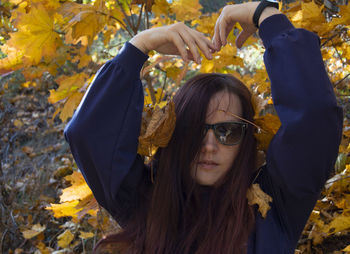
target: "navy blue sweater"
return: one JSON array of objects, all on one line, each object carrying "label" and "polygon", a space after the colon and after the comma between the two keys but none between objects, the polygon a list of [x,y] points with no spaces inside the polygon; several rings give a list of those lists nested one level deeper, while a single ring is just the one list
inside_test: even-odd
[{"label": "navy blue sweater", "polygon": [[[326,73],[320,52],[319,38],[314,34],[303,29],[296,29],[282,13],[265,19],[260,26],[259,33],[266,49],[264,56],[264,60],[271,83],[272,95],[275,107],[282,124],[270,145],[267,155],[267,162],[257,180],[263,190],[273,198],[272,206],[265,219],[257,214],[255,230],[250,235],[248,245],[248,254],[293,253],[298,240],[308,218],[335,163],[342,132],[342,110],[337,105],[332,86]],[[137,151],[143,105],[143,88],[139,78],[141,69],[148,56],[127,42],[117,56],[102,67],[87,92],[64,132],[76,162],[100,205],[107,209],[122,225],[127,221],[128,214],[132,212],[133,206],[131,200],[135,198],[137,186],[146,177],[144,164]]]}]

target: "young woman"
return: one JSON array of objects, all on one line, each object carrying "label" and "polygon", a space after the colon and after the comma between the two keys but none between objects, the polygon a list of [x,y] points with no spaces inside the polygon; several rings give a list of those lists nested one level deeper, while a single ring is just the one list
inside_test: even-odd
[{"label": "young woman", "polygon": [[[151,183],[149,166],[145,166],[137,151],[143,105],[143,91],[139,73],[151,49],[161,53],[179,55],[186,61],[191,59],[200,62],[199,49],[208,59],[226,43],[226,38],[236,21],[244,28],[236,42],[237,47],[241,47],[245,40],[257,29],[252,20],[258,2],[242,4],[226,6],[217,20],[213,42],[206,39],[204,35],[180,23],[144,31],[125,44],[117,56],[102,67],[64,132],[78,166],[101,206],[107,209],[123,228],[120,233],[109,236],[98,244],[98,252],[111,248],[113,253],[203,253],[247,253],[252,254],[293,253],[304,226],[334,165],[341,136],[342,124],[342,111],[337,105],[332,86],[325,71],[319,48],[319,38],[314,34],[302,29],[295,29],[285,16],[273,7],[265,8],[258,20],[259,33],[266,49],[264,60],[270,78],[274,105],[282,124],[270,145],[265,166],[256,171],[256,143],[254,138],[253,113],[249,92],[242,83],[230,75],[216,74],[201,74],[191,79],[179,90],[174,99],[177,119],[173,135],[167,147],[159,150],[153,165],[156,170],[155,183]],[[262,217],[255,207],[248,206],[246,192],[253,182],[259,183],[264,192],[272,197],[273,201],[266,217]]]}]

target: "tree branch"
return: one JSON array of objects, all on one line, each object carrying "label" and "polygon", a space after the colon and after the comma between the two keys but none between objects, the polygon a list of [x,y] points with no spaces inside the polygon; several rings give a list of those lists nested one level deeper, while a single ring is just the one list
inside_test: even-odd
[{"label": "tree branch", "polygon": [[153,106],[154,105],[157,103],[155,95],[155,93],[154,89],[152,85],[152,80],[150,76],[148,75],[147,75],[143,78],[146,80],[148,89],[149,91]]},{"label": "tree branch", "polygon": [[[136,27],[136,34],[139,29],[140,24],[142,15],[143,13],[144,3],[142,3],[141,9],[138,19]],[[145,8],[146,10],[146,7]]]},{"label": "tree branch", "polygon": [[99,14],[107,16],[115,20],[128,32],[131,37],[133,37],[133,35],[129,30],[128,28],[122,21],[115,17],[111,15],[109,15],[105,13],[100,11],[95,11]]},{"label": "tree branch", "polygon": [[[125,18],[127,24],[133,31],[133,25],[131,24],[129,19],[121,3],[119,2],[121,1],[117,1],[117,3],[119,6]],[[132,38],[134,35],[131,34]]]},{"label": "tree branch", "polygon": [[350,73],[348,73],[345,77],[338,81],[334,84],[334,87],[336,87],[341,83],[348,77],[350,76]]}]

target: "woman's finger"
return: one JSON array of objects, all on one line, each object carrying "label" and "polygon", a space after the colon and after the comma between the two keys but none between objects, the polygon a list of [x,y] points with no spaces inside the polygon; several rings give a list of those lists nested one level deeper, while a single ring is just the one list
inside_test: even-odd
[{"label": "woman's finger", "polygon": [[196,42],[191,33],[193,33],[193,31],[188,32],[186,29],[181,29],[179,32],[180,35],[182,39],[188,47],[190,52],[191,52],[195,60],[199,65],[200,63],[200,55],[197,48]]},{"label": "woman's finger", "polygon": [[221,44],[219,36],[220,32],[219,29],[221,21],[221,17],[223,16],[220,15],[216,22],[214,30],[214,35],[212,40],[214,45],[215,45],[216,50],[219,51],[221,47]]},{"label": "woman's finger", "polygon": [[216,48],[213,43],[209,40],[200,32],[194,30],[190,31],[193,33],[194,31],[195,35],[194,37],[197,46],[207,59],[212,59],[212,52],[213,54],[216,50]]},{"label": "woman's finger", "polygon": [[237,48],[241,48],[246,40],[254,33],[255,33],[256,29],[251,27],[251,26],[248,28],[246,28],[243,26],[242,25],[243,29],[237,37],[236,40],[236,44]]},{"label": "woman's finger", "polygon": [[174,32],[170,33],[171,41],[176,47],[180,55],[186,63],[189,60],[187,52],[186,46],[183,40],[179,34],[180,33]]},{"label": "woman's finger", "polygon": [[219,31],[220,41],[222,46],[225,46],[227,42],[227,33],[226,35],[227,27],[227,19],[224,17],[223,16],[221,23],[220,21]]}]

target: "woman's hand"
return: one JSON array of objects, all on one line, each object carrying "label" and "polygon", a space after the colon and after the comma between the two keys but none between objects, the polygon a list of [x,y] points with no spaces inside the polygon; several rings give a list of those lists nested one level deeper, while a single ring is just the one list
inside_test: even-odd
[{"label": "woman's hand", "polygon": [[184,61],[193,60],[200,64],[201,60],[200,58],[199,49],[208,59],[212,59],[212,54],[215,50],[215,45],[201,33],[189,27],[182,23],[177,23],[175,24],[146,30],[138,34],[129,41],[146,54],[151,50],[155,50],[160,53],[171,55],[180,55]]},{"label": "woman's hand", "polygon": [[[224,7],[216,23],[215,28],[213,39],[212,39],[217,51],[219,51],[221,47],[226,45],[227,41],[227,37],[236,22],[240,23],[240,24],[243,29],[236,39],[236,47],[241,48],[244,43],[251,35],[255,33],[257,29],[253,23],[253,16],[259,2],[250,2],[246,3],[233,5],[228,5]],[[266,18],[272,15],[281,13],[275,8],[271,7],[266,7],[262,13],[259,19],[259,25]]]}]

